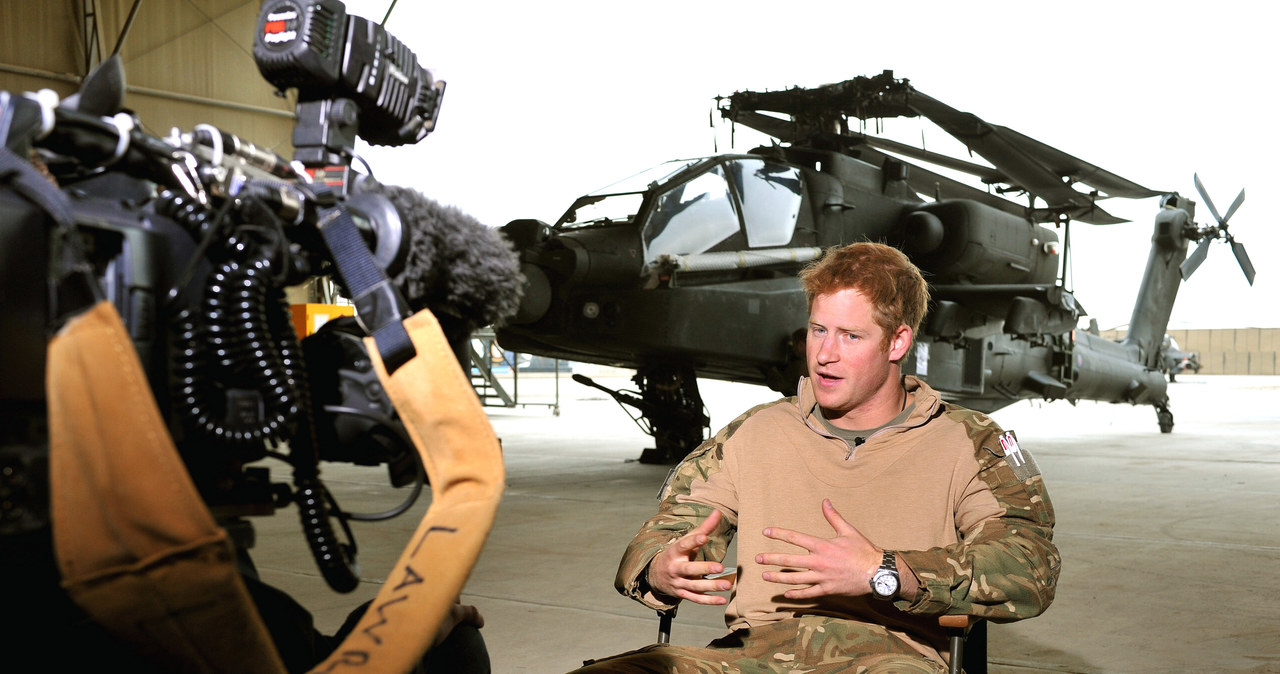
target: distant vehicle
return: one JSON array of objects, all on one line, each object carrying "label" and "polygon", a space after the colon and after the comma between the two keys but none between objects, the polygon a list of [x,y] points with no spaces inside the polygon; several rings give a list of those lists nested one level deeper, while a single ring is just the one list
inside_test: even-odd
[{"label": "distant vehicle", "polygon": [[[796,273],[829,246],[862,240],[885,241],[906,252],[931,282],[931,306],[902,370],[922,377],[952,401],[987,413],[1028,397],[1152,405],[1162,432],[1172,431],[1162,342],[1179,286],[1202,263],[1213,240],[1227,241],[1251,285],[1255,272],[1243,247],[1228,231],[1227,221],[1243,202],[1244,190],[1221,217],[1196,176],[1195,185],[1216,223],[1196,224],[1194,202],[1173,192],[1152,190],[1002,126],[947,106],[887,72],[815,88],[735,93],[719,100],[722,117],[772,135],[779,142],[747,152],[669,162],[575,201],[555,225],[515,219],[502,230],[520,253],[527,286],[519,312],[495,333],[506,350],[635,369],[636,394],[610,391],[620,403],[637,409],[656,446],[641,454],[641,462],[675,462],[705,437],[709,422],[697,386],[698,376],[763,385],[790,396],[803,372],[807,302]],[[1071,222],[1105,225],[1126,222],[1101,208],[1106,198],[1144,198],[1162,196],[1148,260],[1125,339],[1113,342],[1077,325],[1087,313],[1067,283]],[[982,165],[856,131],[861,120],[901,116],[927,118],[992,165]],[[908,159],[970,174],[988,185],[986,190],[924,168]],[[574,379],[608,391],[583,376]]]},{"label": "distant vehicle", "polygon": [[1197,352],[1183,352],[1174,338],[1166,334],[1162,347],[1164,355],[1164,361],[1169,381],[1175,383],[1177,374],[1189,370],[1197,374],[1201,368]]}]

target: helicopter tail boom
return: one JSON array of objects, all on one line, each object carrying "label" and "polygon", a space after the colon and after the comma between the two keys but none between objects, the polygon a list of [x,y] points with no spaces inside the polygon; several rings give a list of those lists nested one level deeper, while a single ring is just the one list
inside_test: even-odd
[{"label": "helicopter tail boom", "polygon": [[1072,383],[1064,396],[1072,400],[1085,399],[1138,404],[1167,404],[1167,382],[1158,368],[1148,366],[1135,358],[1136,347],[1125,342],[1118,343],[1084,331],[1076,331],[1072,337],[1071,349],[1064,360],[1065,378]]},{"label": "helicopter tail boom", "polygon": [[1124,342],[1137,346],[1139,360],[1146,367],[1159,369],[1161,357],[1160,349],[1182,279],[1180,267],[1187,254],[1189,232],[1193,232],[1191,203],[1174,196],[1166,199],[1164,206],[1156,217],[1150,253]]}]

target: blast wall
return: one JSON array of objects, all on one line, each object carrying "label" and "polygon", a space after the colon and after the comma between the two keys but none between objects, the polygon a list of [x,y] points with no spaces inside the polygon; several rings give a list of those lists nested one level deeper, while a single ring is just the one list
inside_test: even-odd
[{"label": "blast wall", "polygon": [[[1200,374],[1257,375],[1280,375],[1280,328],[1226,328],[1222,329],[1172,329],[1167,332],[1178,344],[1182,351],[1197,353],[1202,367]],[[1122,339],[1127,332],[1123,330],[1107,330],[1100,334],[1109,339]]]}]

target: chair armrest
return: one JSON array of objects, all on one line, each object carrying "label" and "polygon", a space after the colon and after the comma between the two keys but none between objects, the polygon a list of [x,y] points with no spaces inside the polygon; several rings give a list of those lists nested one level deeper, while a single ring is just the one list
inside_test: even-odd
[{"label": "chair armrest", "polygon": [[938,623],[941,627],[949,629],[965,629],[976,623],[980,618],[970,615],[942,615],[938,617]]},{"label": "chair armrest", "polygon": [[[666,644],[670,642],[670,637],[672,622],[676,614],[677,608],[674,607],[669,609],[661,609],[657,611],[659,618],[658,644]],[[736,584],[738,572],[737,566],[726,570],[718,574],[711,574],[705,577],[711,579],[725,579],[731,582],[731,586]]]},{"label": "chair armrest", "polygon": [[[985,645],[985,630],[979,630],[973,633],[975,638],[981,642],[976,644],[976,653],[966,653],[966,645],[969,635],[969,628],[981,622],[981,618],[970,615],[940,615],[937,623],[946,630],[949,646],[948,670],[949,674],[959,674],[963,671],[977,671],[985,673],[986,650]],[[966,659],[975,660],[980,660],[980,664],[976,662],[972,664],[967,669],[963,667]]]}]

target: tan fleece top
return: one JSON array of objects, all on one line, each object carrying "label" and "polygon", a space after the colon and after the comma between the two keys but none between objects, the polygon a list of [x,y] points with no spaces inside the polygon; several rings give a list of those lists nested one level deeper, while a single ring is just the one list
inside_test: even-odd
[{"label": "tan fleece top", "polygon": [[813,392],[806,379],[798,405],[774,405],[748,418],[725,445],[722,471],[711,474],[706,481],[692,483],[690,493],[676,500],[700,502],[720,509],[737,531],[739,580],[726,612],[726,624],[732,628],[771,622],[801,613],[864,617],[879,624],[894,623],[919,627],[920,620],[870,597],[791,601],[781,595],[788,587],[764,581],[754,559],[758,553],[796,553],[804,550],[763,536],[765,527],[782,527],[822,537],[835,535],[822,513],[821,502],[827,497],[843,517],[879,547],[890,550],[923,550],[958,543],[957,532],[1002,512],[985,484],[978,480],[973,445],[960,425],[942,423],[924,424],[940,404],[936,394],[916,397],[916,413],[900,426],[883,429],[858,448],[828,434],[818,420],[800,410],[814,410]]},{"label": "tan fleece top", "polygon": [[[722,561],[736,533],[741,573],[724,617],[729,628],[739,629],[804,615],[822,615],[882,625],[927,656],[938,661],[946,639],[935,618],[940,613],[966,613],[1008,622],[1040,614],[1053,599],[1061,559],[1052,541],[1053,511],[1036,464],[1014,439],[982,414],[947,404],[926,383],[908,375],[905,386],[915,394],[915,409],[903,422],[880,429],[857,448],[829,434],[812,415],[815,401],[808,380],[802,378],[798,396],[750,409],[692,452],[672,473],[663,489],[660,511],[642,526],[622,559],[615,582],[619,591],[655,608],[670,608],[641,581],[650,559],[717,508],[726,516],[698,557]],[[885,602],[866,597],[824,597],[812,600],[789,600],[781,595],[789,586],[765,582],[754,559],[759,552],[803,552],[762,535],[765,527],[783,527],[817,536],[834,536],[820,509],[824,498],[878,547],[898,551],[922,584],[916,601]]]}]

